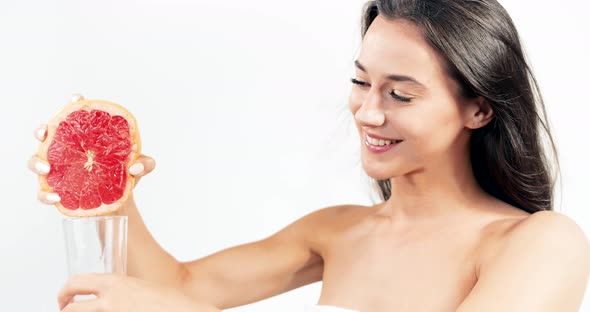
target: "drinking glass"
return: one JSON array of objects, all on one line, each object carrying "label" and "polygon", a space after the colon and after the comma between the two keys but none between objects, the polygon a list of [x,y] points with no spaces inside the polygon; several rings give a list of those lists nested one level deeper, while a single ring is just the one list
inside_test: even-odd
[{"label": "drinking glass", "polygon": [[[68,274],[70,276],[89,273],[103,273],[126,274],[127,258],[127,216],[100,216],[96,217],[68,218],[63,219],[63,227],[66,246]],[[93,295],[83,296],[77,295],[73,301],[95,298]]]}]

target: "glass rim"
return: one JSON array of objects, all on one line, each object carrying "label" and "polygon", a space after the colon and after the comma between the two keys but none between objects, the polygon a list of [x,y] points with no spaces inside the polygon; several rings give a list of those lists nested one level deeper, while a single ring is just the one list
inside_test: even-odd
[{"label": "glass rim", "polygon": [[104,216],[99,216],[79,217],[71,217],[67,216],[63,218],[62,217],[62,222],[70,221],[85,220],[99,220],[118,219],[128,219],[128,216],[120,216],[106,215]]}]

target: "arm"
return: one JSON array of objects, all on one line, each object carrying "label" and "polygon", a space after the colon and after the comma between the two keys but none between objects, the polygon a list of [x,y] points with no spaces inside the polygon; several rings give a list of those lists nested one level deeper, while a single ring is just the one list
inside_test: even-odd
[{"label": "arm", "polygon": [[116,213],[129,216],[128,275],[180,289],[191,298],[201,302],[205,302],[221,309],[229,308],[254,302],[321,280],[323,271],[323,262],[321,257],[311,249],[311,228],[318,229],[317,224],[335,208],[321,209],[294,222],[275,234],[265,239],[229,248],[191,262],[179,262],[159,246],[147,229],[132,199]]},{"label": "arm", "polygon": [[[128,260],[127,271],[128,275],[162,286],[179,290],[193,299],[199,299],[206,303],[213,303],[224,308],[253,302],[320,280],[323,272],[323,262],[321,257],[313,251],[311,230],[315,225],[316,233],[325,227],[320,221],[334,209],[323,209],[304,217],[267,239],[230,248],[199,260],[186,263],[180,263],[160,246],[154,239],[146,227],[131,196],[114,215],[128,215]],[[129,170],[136,178],[136,184],[141,177],[152,171],[155,166],[154,160],[142,155]],[[34,155],[28,162],[29,169],[39,175],[47,174],[49,165]],[[58,200],[55,195],[41,190],[37,194],[39,201],[52,206]],[[35,133],[38,140],[44,141],[46,137],[46,126],[41,126]],[[65,294],[74,295],[79,289],[70,287]],[[139,164],[141,169],[131,172]]]},{"label": "arm", "polygon": [[187,273],[183,287],[189,296],[223,309],[234,307],[262,300],[314,282],[321,281],[323,272],[323,259],[309,247],[313,245],[311,234],[311,228],[319,229],[316,225],[320,222],[321,218],[337,208],[327,208],[312,213],[294,222],[270,237],[257,241],[229,248],[195,261],[184,263]]},{"label": "arm", "polygon": [[118,210],[113,214],[128,216],[127,275],[149,281],[155,282],[159,284],[179,288],[186,274],[186,268],[160,246],[156,241],[148,230],[136,206],[133,196],[130,196],[126,203]]},{"label": "arm", "polygon": [[[320,217],[335,209],[322,209],[296,221],[277,233],[263,240],[229,248],[195,261],[183,263],[176,260],[159,246],[147,230],[131,198],[117,213],[129,215],[128,241],[128,275],[138,278],[116,275],[90,274],[73,276],[58,294],[60,309],[67,311],[95,310],[114,311],[129,311],[138,309],[142,311],[193,311],[212,312],[257,301],[322,279],[323,262],[320,256],[311,250],[310,229],[319,225]],[[98,299],[67,304],[75,294],[96,294]]]},{"label": "arm", "polygon": [[579,227],[568,217],[554,212],[544,211],[535,213],[515,226],[506,236],[503,242],[493,256],[481,263],[478,280],[471,292],[458,308],[457,312],[528,311],[543,312],[574,312],[578,310],[583,298],[590,270],[590,248],[587,238]]}]

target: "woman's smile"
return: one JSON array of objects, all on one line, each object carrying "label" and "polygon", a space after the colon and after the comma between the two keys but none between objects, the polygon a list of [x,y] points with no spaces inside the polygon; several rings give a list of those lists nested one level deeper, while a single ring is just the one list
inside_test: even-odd
[{"label": "woman's smile", "polygon": [[404,140],[395,140],[397,139],[386,140],[373,137],[366,133],[365,138],[365,144],[369,150],[370,151],[374,153],[381,153],[386,152],[390,150],[400,144]]}]

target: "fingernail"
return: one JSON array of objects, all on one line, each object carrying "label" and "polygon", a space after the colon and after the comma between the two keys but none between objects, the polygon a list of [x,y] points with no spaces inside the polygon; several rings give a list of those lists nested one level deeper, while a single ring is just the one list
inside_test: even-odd
[{"label": "fingernail", "polygon": [[45,136],[46,132],[46,128],[44,127],[39,127],[41,128],[37,129],[36,135],[38,139],[42,140]]},{"label": "fingernail", "polygon": [[61,199],[59,195],[55,193],[48,193],[46,197],[47,201],[55,203],[61,201]]},{"label": "fingernail", "polygon": [[73,93],[71,96],[71,102],[76,102],[84,99],[84,98],[81,94],[77,93]]},{"label": "fingernail", "polygon": [[136,163],[129,168],[129,172],[133,175],[135,175],[139,174],[144,171],[144,165],[141,163]]},{"label": "fingernail", "polygon": [[46,164],[42,162],[36,162],[34,166],[36,170],[40,173],[45,174],[49,173],[50,169],[50,167]]}]

